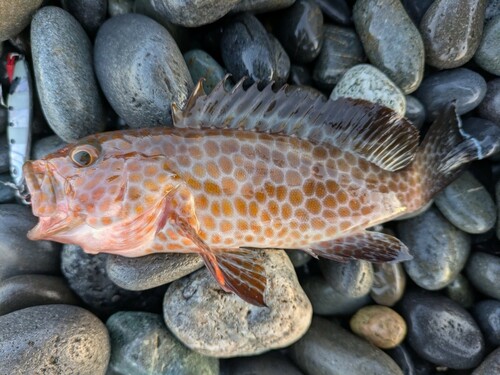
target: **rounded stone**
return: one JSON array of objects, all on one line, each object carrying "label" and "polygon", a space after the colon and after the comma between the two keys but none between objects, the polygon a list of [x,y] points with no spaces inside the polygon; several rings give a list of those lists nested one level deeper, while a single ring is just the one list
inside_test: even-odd
[{"label": "rounded stone", "polygon": [[[497,205],[497,218],[500,218],[500,180],[496,183],[495,188],[495,193]],[[497,220],[496,232],[497,238],[500,239],[500,219]]]},{"label": "rounded stone", "polygon": [[295,363],[307,374],[324,375],[362,374],[371,375],[381,374],[388,375],[402,375],[403,373],[397,365],[386,353],[344,329],[338,325],[323,318],[315,317],[308,332],[296,343],[289,350],[290,354]]},{"label": "rounded stone", "polygon": [[428,292],[420,291],[416,292],[407,292],[401,302],[399,308],[401,315],[405,318],[408,328],[408,341],[412,348],[422,357],[437,365],[445,366],[454,369],[468,369],[473,368],[479,364],[484,355],[485,347],[484,339],[478,326],[470,314],[458,304],[448,298]]},{"label": "rounded stone", "polygon": [[95,35],[95,34],[100,26],[104,21],[106,17],[107,7],[107,0],[62,0],[62,4],[65,9],[76,18],[86,31],[91,35]]},{"label": "rounded stone", "polygon": [[303,375],[303,373],[299,370],[283,355],[276,351],[257,356],[249,357],[243,357],[226,360],[221,374],[232,375],[230,374],[245,375],[275,375],[279,374],[294,375]]},{"label": "rounded stone", "polygon": [[404,263],[405,270],[410,278],[421,287],[428,290],[437,290],[443,288],[453,281],[465,265],[470,251],[470,237],[447,221],[437,209],[431,208],[419,216],[398,223],[399,237],[408,247],[413,259]]},{"label": "rounded stone", "polygon": [[193,49],[184,54],[184,58],[193,81],[196,82],[203,78],[203,87],[206,93],[210,93],[219,82],[222,81],[226,73],[217,61],[212,58],[209,54],[202,50],[198,49]]},{"label": "rounded stone", "polygon": [[4,315],[17,310],[32,306],[52,304],[78,304],[78,300],[62,278],[54,276],[44,275],[17,275],[0,282],[0,315]]},{"label": "rounded stone", "polygon": [[500,347],[489,354],[484,360],[470,375],[494,375],[500,373]]},{"label": "rounded stone", "polygon": [[4,1],[0,2],[0,13],[3,17],[0,17],[0,42],[10,39],[18,34],[27,26],[28,26],[34,13],[42,4],[43,0],[12,0],[8,1]]},{"label": "rounded stone", "polygon": [[202,354],[218,357],[232,357],[244,355],[255,355],[273,349],[285,347],[299,339],[308,329],[312,315],[312,307],[305,294],[300,287],[292,264],[284,251],[262,251],[262,263],[268,278],[264,299],[268,307],[259,307],[249,304],[234,294],[223,292],[206,269],[200,270],[189,276],[172,283],[166,293],[163,306],[164,318],[168,328],[188,347]]},{"label": "rounded stone", "polygon": [[373,284],[371,288],[370,295],[377,304],[387,306],[392,306],[400,300],[404,292],[406,284],[406,275],[402,263],[378,263],[380,264],[373,263]]},{"label": "rounded stone", "polygon": [[1,173],[0,176],[0,203],[9,203],[13,201],[14,201],[16,195],[15,194],[15,190],[9,186],[8,186],[3,183],[13,183],[13,181],[10,174],[8,173]]},{"label": "rounded stone", "polygon": [[485,96],[487,87],[484,78],[477,73],[465,68],[460,68],[444,71],[432,74],[426,77],[414,95],[420,100],[427,110],[428,120],[432,121],[441,113],[444,108],[452,102],[455,102],[457,114],[461,115],[470,111],[477,107],[481,102]]},{"label": "rounded stone", "polygon": [[473,306],[474,302],[474,295],[475,293],[470,284],[468,280],[460,273],[450,284],[448,284],[445,290],[448,297],[454,301],[458,303],[465,308],[469,308]]},{"label": "rounded stone", "polygon": [[496,219],[496,209],[494,201],[486,189],[471,173],[467,171],[450,184],[439,194],[435,198],[435,203],[443,215],[454,225],[458,228],[468,233],[475,234],[484,233],[490,230],[495,225]]},{"label": "rounded stone", "polygon": [[479,45],[483,31],[483,26],[487,0],[435,0],[426,12],[420,23],[420,30],[424,42],[425,50],[426,63],[440,69],[448,69],[457,67],[462,65],[469,61],[473,56]]},{"label": "rounded stone", "polygon": [[203,266],[203,260],[198,254],[187,254],[165,253],[163,254],[154,254],[141,257],[133,258],[124,257],[116,255],[108,255],[106,263],[106,269],[107,275],[113,283],[124,289],[137,291],[149,289],[172,282],[193,272]]},{"label": "rounded stone", "polygon": [[340,97],[348,97],[366,100],[377,103],[390,108],[402,116],[406,113],[406,100],[402,91],[383,73],[372,65],[366,64],[360,64],[349,69],[342,77],[331,93],[330,99],[334,100]]},{"label": "rounded stone", "polygon": [[293,265],[296,268],[303,266],[309,262],[312,258],[312,256],[303,251],[289,250],[285,250]]},{"label": "rounded stone", "polygon": [[292,64],[290,68],[289,83],[294,85],[303,86],[312,86],[312,78],[310,70],[305,66]]},{"label": "rounded stone", "polygon": [[146,312],[117,312],[108,318],[106,325],[109,331],[111,346],[111,356],[108,371],[115,375],[126,375],[131,374],[144,375],[153,374],[176,375],[189,375],[193,374],[214,375],[219,375],[219,359],[207,357],[192,351],[181,344],[167,329],[160,315]]},{"label": "rounded stone", "polygon": [[111,18],[120,15],[128,13],[130,13],[133,11],[134,5],[135,0],[108,0],[108,12]]},{"label": "rounded stone", "polygon": [[109,337],[105,326],[99,319],[89,312],[79,307],[67,305],[46,305],[30,307],[0,317],[0,360],[2,372],[6,374],[62,374],[105,375],[110,353]]},{"label": "rounded stone", "polygon": [[68,144],[61,139],[61,138],[56,135],[52,135],[40,139],[34,142],[32,148],[32,152],[31,152],[33,160],[41,159],[47,155],[56,151],[66,146]]},{"label": "rounded stone", "polygon": [[434,0],[401,0],[401,2],[409,16],[417,26],[420,24],[421,20],[431,4],[432,4]]},{"label": "rounded stone", "polygon": [[325,17],[326,17],[338,24],[344,25],[348,25],[352,24],[352,14],[351,7],[347,4],[346,0],[314,0],[318,5],[321,9]]},{"label": "rounded stone", "polygon": [[272,51],[274,56],[276,69],[273,78],[273,80],[278,87],[282,86],[286,83],[290,73],[291,62],[289,57],[285,50],[277,38],[272,34],[268,32],[268,35]]},{"label": "rounded stone", "polygon": [[273,29],[275,34],[280,41],[290,57],[294,62],[305,64],[314,60],[320,52],[323,41],[323,15],[318,5],[313,0],[297,0],[292,6],[280,12],[276,17],[275,27]]},{"label": "rounded stone", "polygon": [[[37,91],[43,111],[49,125],[60,138],[67,142],[73,142],[85,136],[105,130],[105,115],[93,69],[92,56],[92,45],[87,35],[79,23],[66,11],[57,7],[49,6],[41,9],[36,13],[31,24],[31,42],[34,72]],[[58,51],[55,59],[54,51]]]},{"label": "rounded stone", "polygon": [[94,49],[94,59],[96,74],[104,94],[115,111],[130,126],[134,128],[145,127],[152,127],[171,123],[171,115],[170,104],[175,103],[182,107],[193,87],[192,80],[182,55],[174,40],[166,29],[148,17],[138,14],[125,14],[108,19],[98,31]]},{"label": "rounded stone", "polygon": [[[424,46],[420,34],[399,0],[358,0],[353,9],[353,18],[356,29],[363,44],[364,49],[371,63],[384,72],[406,95],[416,90],[422,81],[424,69]],[[392,16],[387,17],[388,13]]]},{"label": "rounded stone", "polygon": [[426,112],[425,108],[421,102],[415,97],[407,94],[406,99],[406,108],[405,117],[412,122],[413,125],[419,129],[421,129],[425,121],[426,117]]},{"label": "rounded stone", "polygon": [[289,7],[296,1],[294,0],[240,0],[239,4],[237,4],[233,10],[231,11],[235,13],[240,12],[245,12],[247,11],[255,13],[260,13],[267,12]]},{"label": "rounded stone", "polygon": [[360,260],[352,260],[344,263],[323,259],[319,261],[321,271],[326,280],[334,290],[346,297],[354,298],[361,297],[368,294],[373,284],[373,270],[371,262]]},{"label": "rounded stone", "polygon": [[474,58],[475,62],[482,68],[490,73],[500,76],[500,14],[492,19],[485,25],[484,32],[479,48],[478,48]]},{"label": "rounded stone", "polygon": [[13,276],[23,274],[58,274],[60,267],[60,245],[53,242],[45,241],[31,241],[26,237],[26,233],[35,226],[37,219],[32,215],[29,207],[13,204],[2,204],[0,207],[0,260],[0,280],[4,280]]},{"label": "rounded stone", "polygon": [[406,324],[403,318],[391,308],[384,306],[373,305],[371,306],[366,306],[357,311],[350,321],[350,326],[352,331],[359,336],[365,339],[369,342],[382,349],[388,349],[393,348],[400,344],[404,339],[406,335]]},{"label": "rounded stone", "polygon": [[324,41],[319,55],[315,63],[313,74],[313,79],[319,86],[329,90],[333,89],[347,70],[356,65],[363,63],[366,59],[361,42],[353,29],[334,25],[325,25],[323,36]]},{"label": "rounded stone", "polygon": [[432,364],[418,356],[412,349],[403,343],[392,349],[387,350],[386,353],[396,362],[405,375],[427,375],[434,374],[435,368]]},{"label": "rounded stone", "polygon": [[484,98],[480,104],[478,108],[479,114],[480,117],[497,123],[500,116],[500,78],[491,80],[487,84],[487,89],[486,94]]},{"label": "rounded stone", "polygon": [[489,21],[496,16],[500,14],[500,1],[498,0],[487,0],[487,5],[485,13],[485,21],[487,22]]},{"label": "rounded stone", "polygon": [[7,172],[9,171],[9,149],[7,137],[4,135],[0,135],[0,173]]},{"label": "rounded stone", "polygon": [[482,293],[493,298],[500,300],[500,257],[491,254],[480,252],[473,252],[470,257],[466,267],[466,274],[472,285]]},{"label": "rounded stone", "polygon": [[494,346],[500,346],[500,300],[484,300],[479,302],[474,306],[473,310],[473,314],[485,337],[488,343]]}]

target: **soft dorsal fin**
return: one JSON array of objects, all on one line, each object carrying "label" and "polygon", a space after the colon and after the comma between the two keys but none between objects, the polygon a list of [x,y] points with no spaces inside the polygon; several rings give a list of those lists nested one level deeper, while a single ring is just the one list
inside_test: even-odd
[{"label": "soft dorsal fin", "polygon": [[392,110],[378,104],[358,99],[342,98],[335,100],[327,100],[311,97],[309,93],[297,90],[291,90],[286,85],[274,93],[271,83],[261,90],[254,84],[247,89],[243,89],[243,80],[237,83],[231,91],[225,91],[225,77],[208,96],[203,92],[201,79],[183,109],[179,109],[175,104],[171,105],[175,127],[201,129],[205,128],[222,129],[235,129],[288,135],[354,152],[365,159],[388,171],[393,171],[403,168],[413,160],[419,141],[418,130],[407,120]]}]

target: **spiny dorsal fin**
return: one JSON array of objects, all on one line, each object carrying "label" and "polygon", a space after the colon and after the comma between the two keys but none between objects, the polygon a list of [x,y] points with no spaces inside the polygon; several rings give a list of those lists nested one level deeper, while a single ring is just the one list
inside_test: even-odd
[{"label": "spiny dorsal fin", "polygon": [[335,100],[325,100],[321,98],[313,98],[306,92],[290,90],[285,85],[275,93],[272,89],[272,83],[260,91],[256,83],[245,90],[241,79],[229,93],[224,87],[226,76],[208,96],[203,93],[200,82],[184,108],[180,111],[175,105],[173,109],[174,126],[181,128],[193,128],[236,129],[294,136],[318,144],[323,144],[351,151],[382,168],[389,171],[393,171],[403,168],[413,160],[419,140],[418,131],[411,123],[392,110],[378,104],[358,99],[342,98]]}]

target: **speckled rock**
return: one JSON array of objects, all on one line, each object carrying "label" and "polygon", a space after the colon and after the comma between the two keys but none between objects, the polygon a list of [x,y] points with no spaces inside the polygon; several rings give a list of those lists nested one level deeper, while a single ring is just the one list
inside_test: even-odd
[{"label": "speckled rock", "polygon": [[475,292],[471,286],[468,280],[460,273],[451,283],[446,286],[445,291],[447,296],[454,301],[458,303],[465,308],[469,308],[473,306]]},{"label": "speckled rock", "polygon": [[488,22],[485,27],[483,37],[480,45],[475,55],[474,60],[480,67],[489,72],[496,75],[500,75],[500,14]]},{"label": "speckled rock", "polygon": [[359,336],[365,339],[369,342],[382,349],[388,349],[393,348],[400,344],[404,339],[406,335],[406,324],[403,318],[391,308],[385,306],[373,305],[371,306],[366,306],[357,311],[350,321],[350,326],[352,331]]},{"label": "speckled rock", "polygon": [[234,294],[223,292],[205,268],[185,278],[173,282],[165,294],[164,305],[164,318],[168,327],[186,346],[202,354],[219,357],[233,357],[243,355],[254,355],[273,349],[285,347],[299,339],[308,329],[312,315],[312,307],[297,280],[293,266],[284,251],[262,251],[263,266],[268,274],[268,285],[273,287],[266,289],[264,297],[268,307],[257,307],[247,303]]},{"label": "speckled rock", "polygon": [[408,326],[408,341],[412,348],[422,357],[436,364],[456,369],[470,369],[478,365],[484,356],[485,346],[484,340],[479,328],[470,314],[458,304],[447,298],[436,294],[422,291],[418,292],[407,292],[401,302],[399,309]]},{"label": "speckled rock", "polygon": [[197,82],[202,78],[204,79],[203,86],[206,93],[210,93],[213,89],[224,77],[226,73],[219,63],[203,50],[195,49],[196,50],[191,50],[183,55],[192,78],[193,82]]},{"label": "speckled rock", "polygon": [[33,160],[40,159],[44,157],[48,154],[54,152],[67,145],[68,144],[56,135],[51,135],[37,140],[33,143],[32,150],[32,156]]},{"label": "speckled rock", "polygon": [[25,274],[58,274],[60,261],[59,256],[60,245],[53,242],[45,241],[30,241],[26,236],[27,231],[36,225],[36,218],[32,215],[29,207],[13,204],[1,204],[0,209],[0,281],[16,275]]},{"label": "speckled rock", "polygon": [[0,315],[4,315],[17,310],[32,306],[52,304],[78,304],[78,300],[62,278],[54,276],[44,275],[17,275],[0,282]]},{"label": "speckled rock", "polygon": [[[87,35],[78,22],[67,12],[60,8],[50,6],[43,8],[36,13],[31,24],[31,41],[33,61],[33,65],[37,91],[43,111],[49,125],[60,138],[67,142],[73,142],[87,135],[103,131],[105,126],[105,116],[93,70],[92,55],[92,46]],[[55,59],[54,51],[58,51]]]},{"label": "speckled rock", "polygon": [[500,1],[498,0],[487,0],[487,5],[485,13],[485,21],[489,21],[490,20],[494,17],[500,14]]},{"label": "speckled rock", "polygon": [[432,208],[421,215],[398,223],[399,237],[408,247],[414,259],[404,263],[405,270],[410,278],[418,285],[427,290],[438,290],[452,282],[464,266],[470,251],[470,237],[447,221],[437,209]]},{"label": "speckled rock", "polygon": [[222,368],[221,375],[275,375],[279,374],[294,375],[303,375],[303,373],[294,366],[287,357],[275,351],[258,356],[250,357],[244,357],[226,360]]},{"label": "speckled rock", "polygon": [[94,35],[97,31],[99,27],[104,21],[106,17],[107,5],[107,0],[62,0],[63,7],[77,19],[83,27],[90,35]]},{"label": "speckled rock", "polygon": [[345,330],[338,325],[321,318],[315,317],[310,328],[303,338],[293,345],[290,349],[291,356],[295,363],[307,374],[322,375],[337,375],[354,374],[375,375],[379,374],[390,375],[403,374],[394,361],[381,350]]},{"label": "speckled rock", "polygon": [[167,30],[159,24],[146,16],[135,14],[126,14],[108,19],[100,28],[96,38],[94,50],[94,60],[97,77],[106,97],[117,114],[126,121],[128,125],[135,128],[142,127],[165,125],[171,122],[170,104],[174,102],[181,106],[187,98],[193,87],[193,82],[181,53],[175,42]]},{"label": "speckled rock", "polygon": [[331,93],[330,98],[333,100],[339,97],[347,97],[363,99],[381,104],[392,109],[401,115],[404,115],[406,110],[406,101],[403,93],[386,75],[376,68],[367,64],[360,64],[349,69],[343,76]]},{"label": "speckled rock", "polygon": [[457,179],[449,185],[439,194],[435,198],[435,203],[444,216],[454,225],[465,232],[475,234],[486,232],[495,226],[496,218],[496,209],[494,201],[484,186],[469,172],[465,172]]},{"label": "speckled rock", "polygon": [[156,254],[135,258],[131,258],[114,255],[109,255],[106,264],[106,272],[111,281],[122,288],[136,291],[149,289],[172,282],[195,271],[203,266],[203,260],[198,254],[192,254],[163,253],[165,254]]},{"label": "speckled rock", "polygon": [[498,287],[500,284],[500,257],[494,255],[481,252],[473,252],[471,255],[466,268],[466,274],[469,280],[476,289],[488,296],[500,300],[500,288]]},{"label": "speckled rock", "polygon": [[405,117],[412,122],[413,125],[419,129],[421,129],[425,121],[426,116],[426,112],[425,108],[422,104],[416,97],[407,94],[406,99],[406,108]]},{"label": "speckled rock", "polygon": [[470,375],[494,375],[500,373],[500,347],[499,347],[487,356],[484,360]]},{"label": "speckled rock", "polygon": [[484,300],[479,302],[474,306],[473,310],[473,314],[485,337],[487,341],[493,346],[500,346],[500,301],[490,299],[492,300]]},{"label": "speckled rock", "polygon": [[316,83],[323,88],[331,90],[338,82],[347,70],[356,65],[365,61],[365,56],[361,42],[353,29],[334,25],[324,25],[323,45],[314,67],[313,74],[313,78]]},{"label": "speckled rock", "polygon": [[421,21],[420,28],[425,47],[426,63],[440,69],[448,69],[457,67],[463,65],[472,58],[478,47],[481,40],[483,29],[484,18],[487,0],[436,0],[428,9]]},{"label": "speckled rock", "polygon": [[167,329],[160,315],[142,312],[119,312],[114,314],[107,320],[106,325],[109,331],[111,346],[111,356],[108,371],[115,375],[126,375],[130,374],[143,375],[153,374],[176,375],[189,375],[193,374],[208,375],[219,375],[219,359],[206,357],[190,350],[182,345]]},{"label": "speckled rock", "polygon": [[487,84],[487,89],[486,94],[484,98],[478,107],[478,111],[481,118],[487,119],[496,123],[500,117],[500,78],[491,80]]},{"label": "speckled rock", "polygon": [[79,307],[67,305],[45,305],[31,307],[8,314],[0,317],[0,361],[2,374],[63,374],[104,375],[108,364],[110,352],[109,338],[106,328],[102,322],[89,312]]},{"label": "speckled rock", "polygon": [[331,287],[344,296],[354,298],[363,296],[369,293],[373,283],[373,269],[371,263],[363,260],[354,260],[344,263],[324,259],[320,259],[320,264],[321,272]]},{"label": "speckled rock", "polygon": [[486,83],[483,77],[477,73],[465,68],[457,68],[459,69],[448,70],[432,74],[426,77],[417,91],[415,95],[422,103],[426,107],[429,122],[434,120],[444,107],[455,100],[457,114],[461,115],[470,111],[478,106],[486,95]]},{"label": "speckled rock", "polygon": [[324,16],[332,20],[337,24],[346,25],[352,24],[352,14],[351,7],[347,4],[346,0],[314,0],[322,10]]},{"label": "speckled rock", "polygon": [[370,295],[378,305],[393,306],[402,296],[404,292],[406,284],[406,275],[402,263],[382,263],[378,264],[374,263],[373,265],[373,286],[372,284]]},{"label": "speckled rock", "polygon": [[291,6],[296,0],[240,0],[239,4],[234,7],[232,11],[236,13],[248,11],[256,13],[267,12],[284,8]]},{"label": "speckled rock", "polygon": [[7,203],[12,202],[15,198],[15,190],[10,187],[2,183],[4,183],[8,182],[13,183],[13,181],[9,173],[1,173],[0,176],[0,203]]},{"label": "speckled rock", "polygon": [[[424,68],[424,46],[420,34],[399,0],[358,0],[353,9],[353,18],[356,29],[363,44],[364,49],[371,63],[387,75],[406,95],[417,89],[422,80]],[[387,17],[388,13],[392,16]]]},{"label": "speckled rock", "polygon": [[0,2],[0,13],[3,17],[0,17],[0,42],[10,39],[21,32],[29,24],[34,13],[42,4],[43,0],[10,0],[9,2]]}]

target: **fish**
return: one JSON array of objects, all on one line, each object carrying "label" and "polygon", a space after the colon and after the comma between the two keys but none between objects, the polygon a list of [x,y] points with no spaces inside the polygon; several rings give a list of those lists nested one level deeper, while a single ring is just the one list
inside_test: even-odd
[{"label": "fish", "polygon": [[421,143],[418,130],[406,119],[387,107],[360,99],[344,98],[325,100],[285,86],[276,91],[270,84],[261,89],[257,83],[245,88],[242,80],[227,92],[223,80],[209,95],[204,93],[201,79],[184,106],[171,105],[173,126],[112,131],[88,136],[39,160],[25,162],[23,172],[31,198],[33,214],[40,220],[27,236],[32,240],[49,240],[81,246],[88,254],[107,253],[130,257],[165,252],[198,253],[223,291],[232,292],[251,304],[266,307],[264,295],[269,286],[262,258],[263,249],[293,249],[305,251],[313,256],[344,262],[354,258],[374,262],[398,262],[412,259],[407,246],[395,237],[369,228],[419,210],[460,174],[471,161],[487,157],[495,148],[491,139],[477,140],[464,131],[453,103],[446,107],[432,125]]}]

